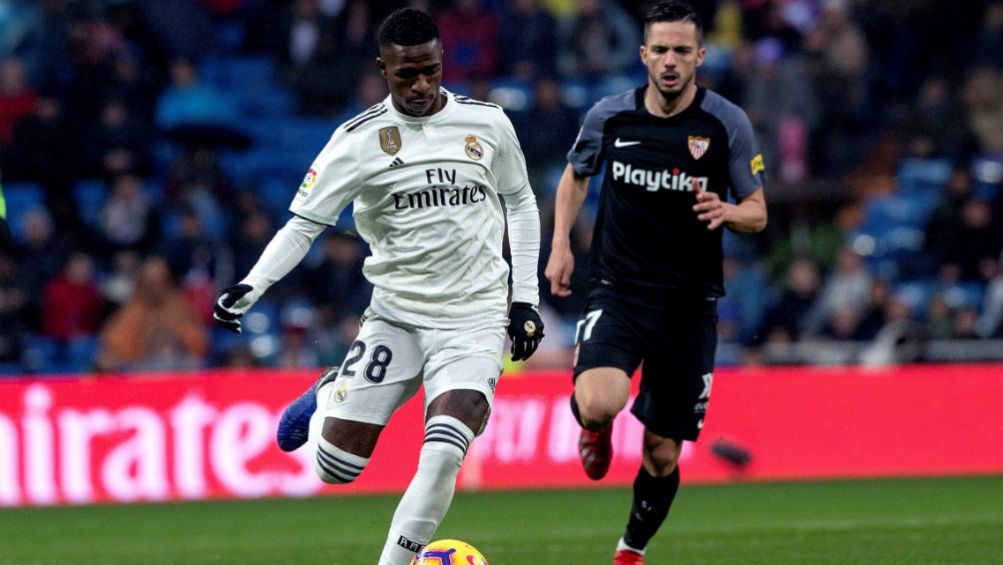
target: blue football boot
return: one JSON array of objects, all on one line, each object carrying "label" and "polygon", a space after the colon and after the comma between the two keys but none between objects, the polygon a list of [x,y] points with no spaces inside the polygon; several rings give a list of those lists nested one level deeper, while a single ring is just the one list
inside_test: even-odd
[{"label": "blue football boot", "polygon": [[340,366],[331,366],[325,370],[319,378],[312,384],[310,388],[289,405],[283,413],[278,425],[276,436],[278,445],[283,451],[290,452],[297,449],[307,442],[309,431],[310,420],[317,407],[316,396],[319,389],[325,384],[332,381],[337,377]]}]

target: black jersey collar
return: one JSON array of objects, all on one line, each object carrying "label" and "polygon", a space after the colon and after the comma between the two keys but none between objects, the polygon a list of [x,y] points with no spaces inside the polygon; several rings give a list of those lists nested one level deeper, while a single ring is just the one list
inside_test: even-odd
[{"label": "black jersey collar", "polygon": [[687,107],[677,114],[668,117],[656,116],[648,111],[644,104],[644,95],[649,85],[645,84],[635,90],[635,104],[637,111],[650,117],[661,120],[673,121],[682,119],[698,109],[702,103],[706,93],[706,88],[702,86],[698,86],[697,91],[692,101]]}]

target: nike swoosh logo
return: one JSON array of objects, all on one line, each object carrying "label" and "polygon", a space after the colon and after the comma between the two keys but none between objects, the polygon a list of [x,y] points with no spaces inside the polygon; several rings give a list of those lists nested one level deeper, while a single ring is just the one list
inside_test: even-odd
[{"label": "nike swoosh logo", "polygon": [[640,141],[622,141],[619,137],[614,142],[614,146],[617,148],[621,148],[640,144]]}]

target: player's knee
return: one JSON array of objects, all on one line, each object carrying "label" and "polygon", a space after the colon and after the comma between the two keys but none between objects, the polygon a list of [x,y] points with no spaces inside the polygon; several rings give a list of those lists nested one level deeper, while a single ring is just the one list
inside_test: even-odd
[{"label": "player's knee", "polygon": [[353,482],[363,471],[369,459],[347,452],[322,439],[320,439],[315,453],[314,468],[319,478],[327,484],[347,484]]},{"label": "player's knee", "polygon": [[652,476],[659,477],[666,476],[672,473],[676,468],[678,464],[681,452],[681,442],[665,438],[660,438],[656,440],[650,435],[645,438],[645,442],[642,457],[645,466]]},{"label": "player's knee", "polygon": [[578,406],[581,422],[587,429],[596,430],[604,428],[610,424],[616,416],[621,407],[612,402],[597,396],[588,396],[583,399],[578,399]]}]

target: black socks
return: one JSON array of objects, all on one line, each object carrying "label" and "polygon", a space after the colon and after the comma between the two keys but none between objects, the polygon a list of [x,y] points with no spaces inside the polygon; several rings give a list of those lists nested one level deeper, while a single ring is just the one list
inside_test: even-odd
[{"label": "black socks", "polygon": [[680,482],[679,466],[670,474],[664,477],[652,477],[642,465],[638,473],[633,486],[633,504],[623,540],[628,546],[637,549],[644,549],[649,541],[654,535],[666,517],[677,492]]}]

